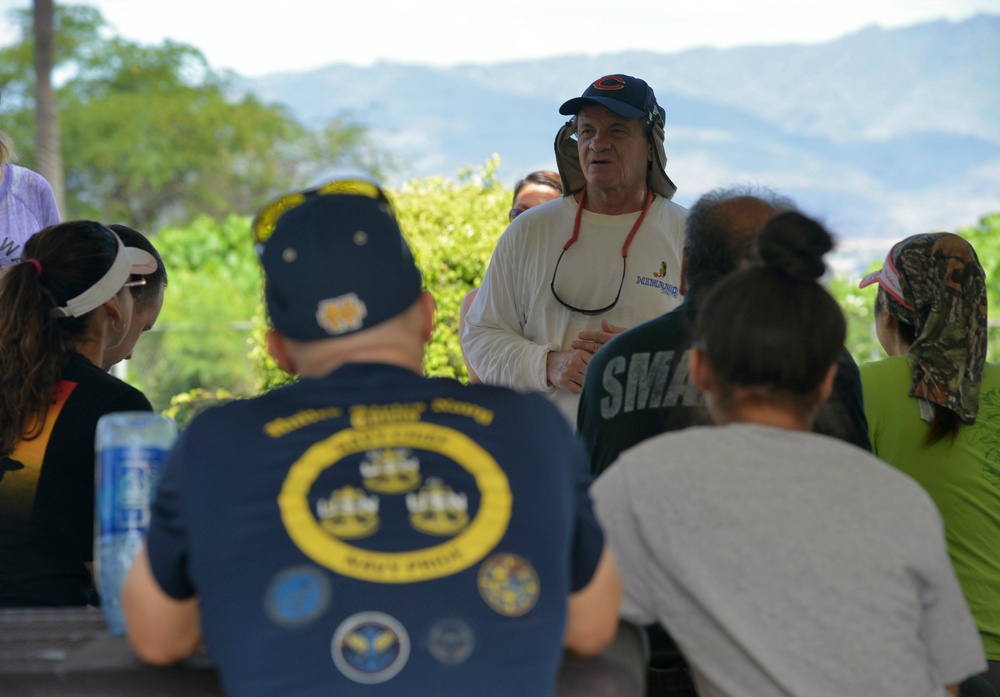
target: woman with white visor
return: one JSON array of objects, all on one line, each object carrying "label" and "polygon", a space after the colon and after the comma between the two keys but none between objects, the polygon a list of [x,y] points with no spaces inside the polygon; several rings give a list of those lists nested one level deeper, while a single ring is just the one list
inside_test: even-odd
[{"label": "woman with white visor", "polygon": [[103,371],[106,355],[126,338],[133,313],[131,288],[157,269],[156,261],[147,251],[125,246],[115,233],[96,221],[72,221],[45,228],[26,241],[21,261],[5,269],[0,277],[0,606],[82,605],[96,601],[92,577],[92,547],[94,524],[94,438],[97,421],[104,413],[152,409],[143,393]]}]

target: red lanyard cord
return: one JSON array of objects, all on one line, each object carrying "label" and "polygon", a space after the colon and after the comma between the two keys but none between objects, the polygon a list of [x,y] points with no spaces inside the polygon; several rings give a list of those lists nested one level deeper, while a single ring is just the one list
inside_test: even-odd
[{"label": "red lanyard cord", "polygon": [[[653,200],[653,194],[651,190],[647,190],[645,201],[638,218],[631,229],[622,247],[622,257],[627,258],[629,248],[632,241],[650,208]],[[565,251],[576,242],[579,236],[582,215],[587,195],[587,189],[585,186],[581,191],[580,199],[575,217],[571,238],[566,243],[562,249]]]},{"label": "red lanyard cord", "polygon": [[653,198],[652,192],[648,190],[641,213],[629,233],[622,247],[622,277],[615,298],[612,303],[604,307],[595,309],[582,309],[568,303],[559,296],[555,288],[555,280],[561,261],[566,250],[575,243],[579,235],[580,223],[586,197],[586,187],[583,188],[575,218],[572,236],[566,243],[557,260],[550,283],[550,289],[555,299],[562,305],[572,311],[587,315],[597,315],[605,313],[617,305],[623,286],[626,269],[626,261],[630,244],[642,223],[651,205]]}]

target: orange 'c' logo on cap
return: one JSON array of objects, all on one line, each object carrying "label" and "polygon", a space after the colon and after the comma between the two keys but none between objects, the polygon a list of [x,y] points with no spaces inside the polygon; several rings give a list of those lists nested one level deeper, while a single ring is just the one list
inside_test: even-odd
[{"label": "orange 'c' logo on cap", "polygon": [[620,77],[616,75],[612,75],[610,76],[606,76],[593,83],[593,87],[596,89],[605,90],[617,90],[625,88],[625,81]]}]

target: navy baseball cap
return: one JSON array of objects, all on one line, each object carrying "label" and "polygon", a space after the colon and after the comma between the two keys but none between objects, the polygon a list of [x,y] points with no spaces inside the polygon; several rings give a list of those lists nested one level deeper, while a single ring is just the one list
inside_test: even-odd
[{"label": "navy baseball cap", "polygon": [[[647,127],[647,135],[653,147],[654,162],[647,176],[647,183],[654,192],[667,199],[671,199],[678,189],[665,171],[667,160],[664,143],[665,112],[658,104],[652,89],[644,80],[623,74],[614,74],[601,77],[586,88],[582,96],[568,100],[558,109],[562,115],[576,115],[588,104],[597,104],[605,107],[621,117],[642,119]],[[558,170],[563,183],[563,196],[570,196],[581,190],[586,184],[586,178],[580,165],[574,120],[569,120],[557,133],[555,141],[555,153]]]},{"label": "navy baseball cap", "polygon": [[370,328],[400,314],[416,302],[422,290],[422,280],[411,251],[403,237],[393,210],[383,191],[376,184],[365,181],[338,181],[308,191],[287,195],[265,206],[254,220],[253,231],[265,276],[265,299],[271,322],[277,331],[290,339],[304,341],[341,337]]},{"label": "navy baseball cap", "polygon": [[631,119],[635,118],[653,120],[658,117],[661,121],[665,120],[664,112],[657,102],[652,88],[643,80],[623,74],[614,74],[601,77],[586,88],[582,96],[568,100],[559,108],[559,113],[565,115],[574,115],[589,104],[597,104],[607,108],[619,116]]}]

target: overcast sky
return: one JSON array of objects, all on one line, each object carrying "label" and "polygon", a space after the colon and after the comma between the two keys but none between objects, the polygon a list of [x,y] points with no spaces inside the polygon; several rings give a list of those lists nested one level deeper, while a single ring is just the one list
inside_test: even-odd
[{"label": "overcast sky", "polygon": [[[936,19],[962,20],[980,12],[1000,15],[1000,0],[626,0],[622,2],[599,0],[302,0],[97,0],[86,4],[97,6],[118,33],[137,42],[157,44],[168,38],[200,48],[214,68],[229,68],[249,77],[279,71],[296,71],[342,62],[365,66],[381,60],[442,66],[470,63],[488,63],[580,53],[596,54],[634,49],[668,53],[700,46],[724,48],[744,45],[824,42],[871,25],[899,27]],[[17,38],[6,15],[11,8],[30,8],[31,0],[0,0],[0,46]]]}]

